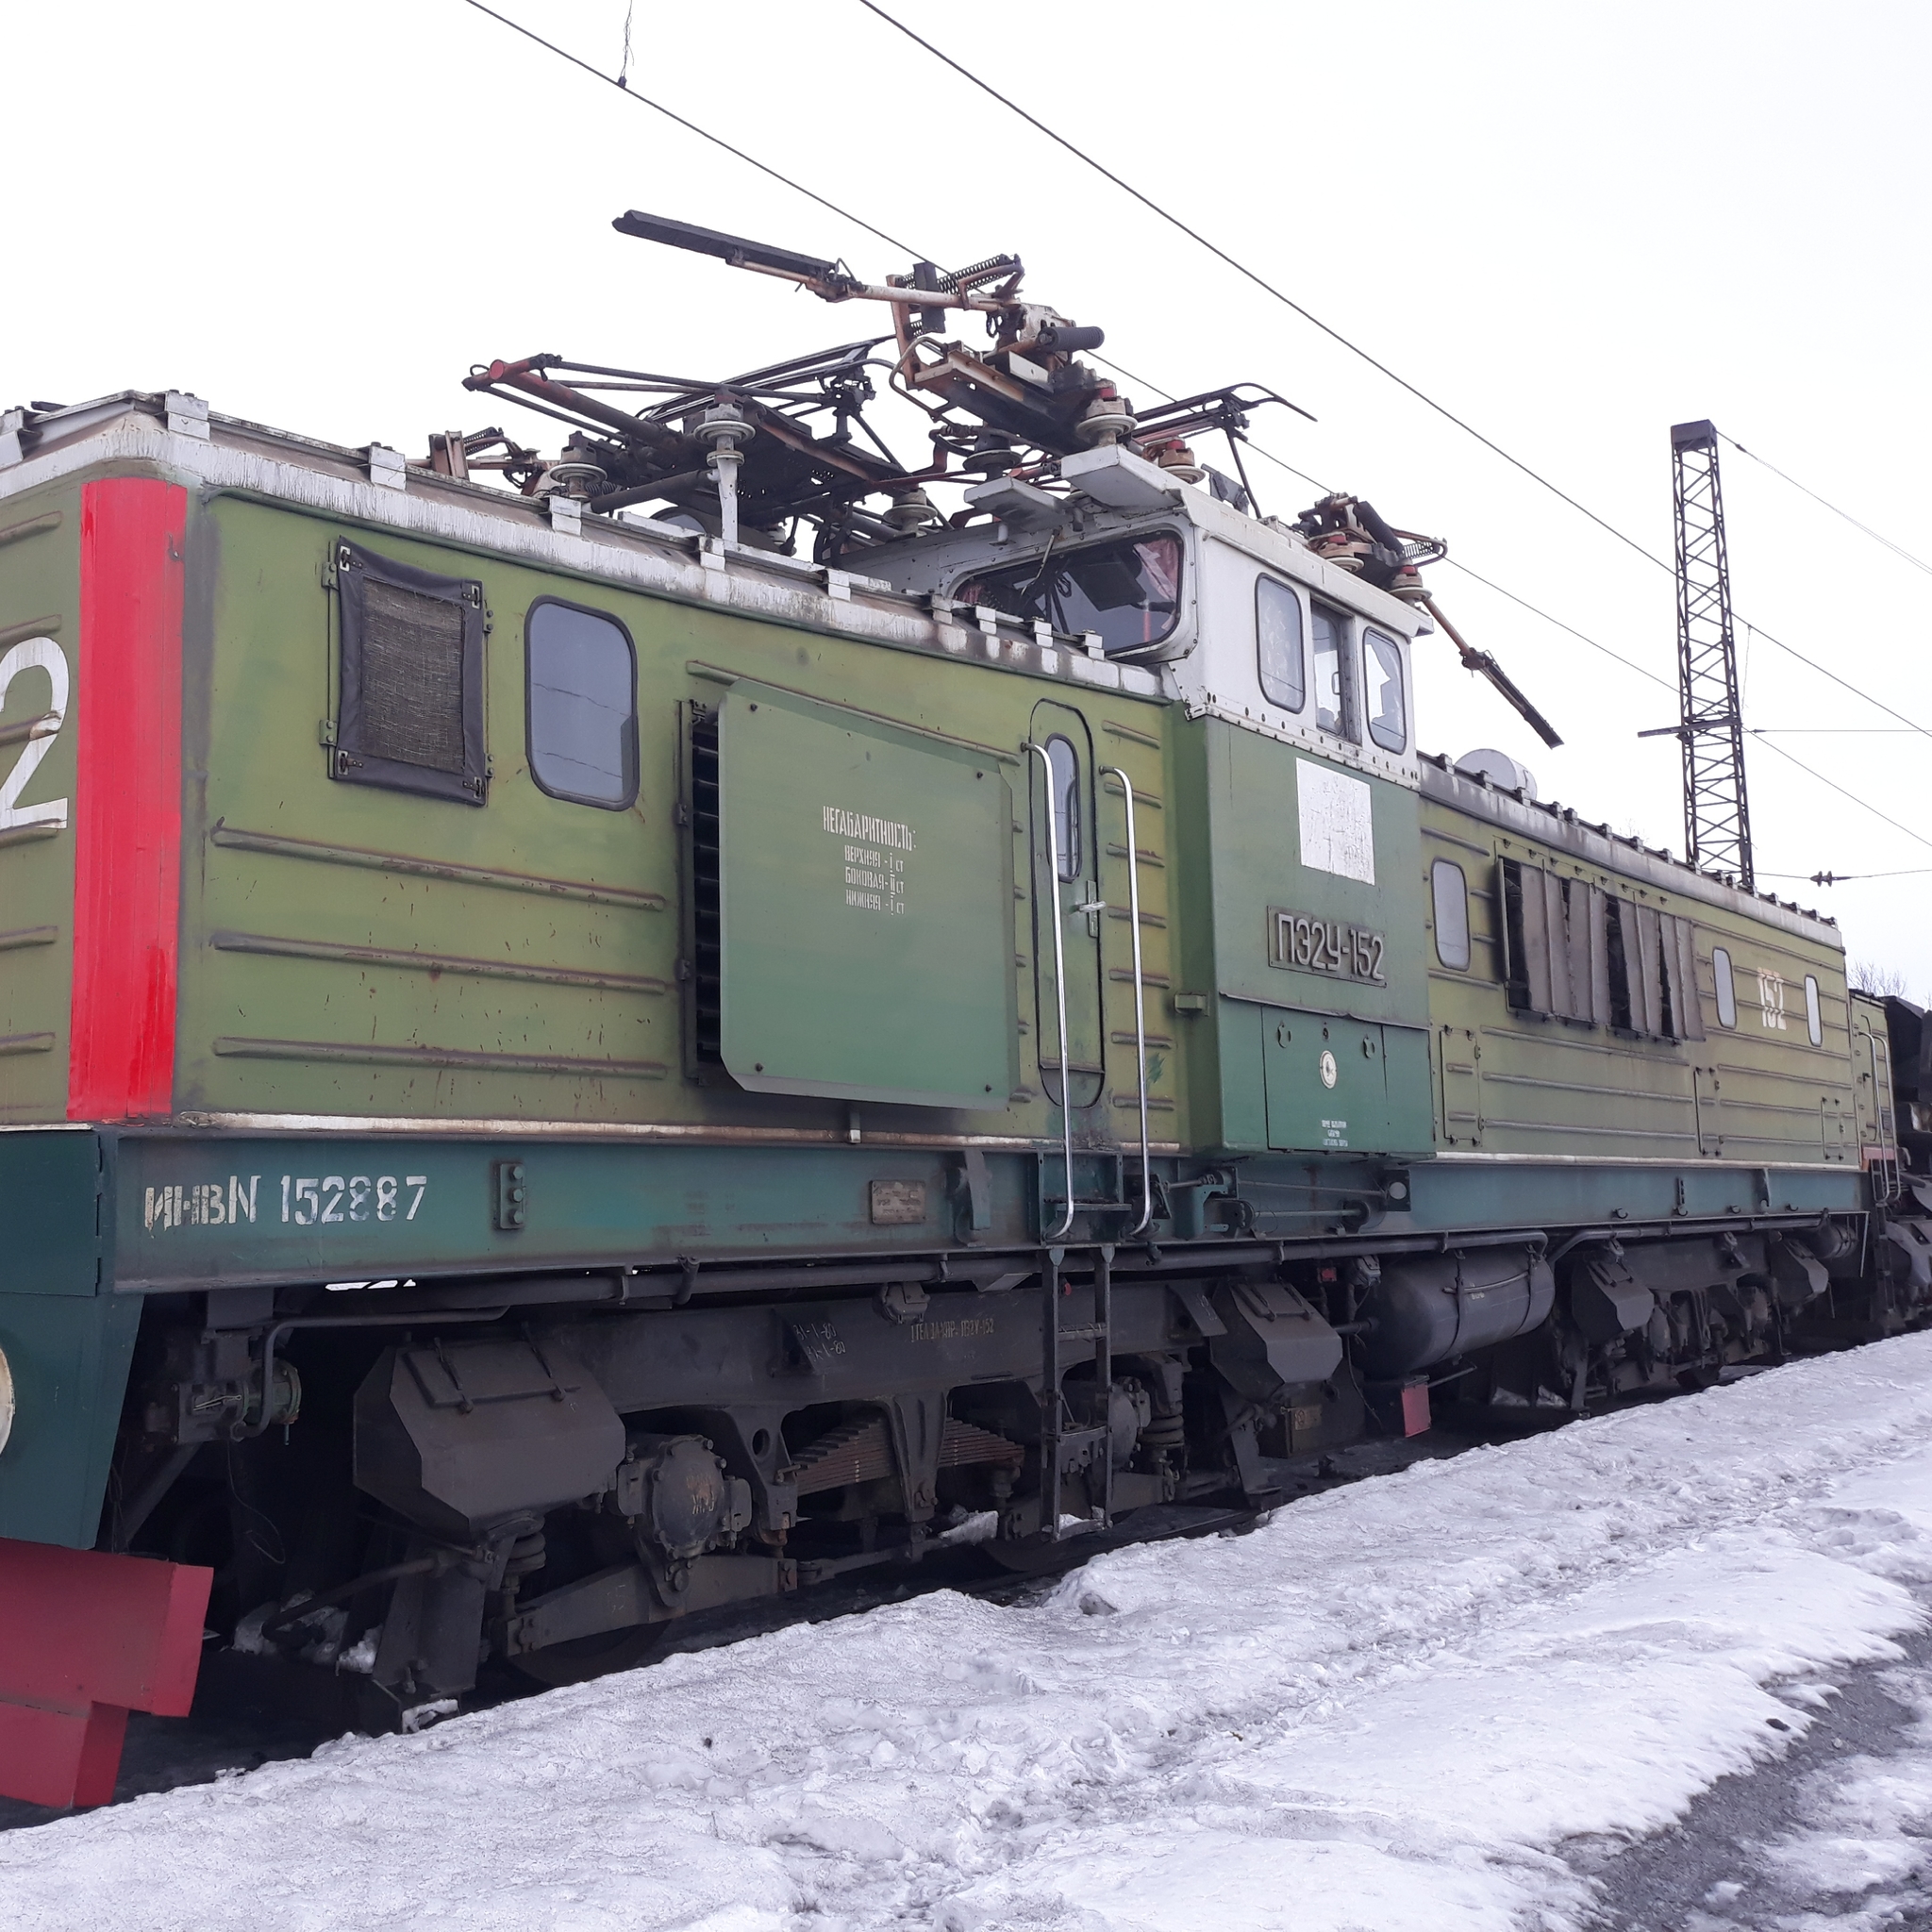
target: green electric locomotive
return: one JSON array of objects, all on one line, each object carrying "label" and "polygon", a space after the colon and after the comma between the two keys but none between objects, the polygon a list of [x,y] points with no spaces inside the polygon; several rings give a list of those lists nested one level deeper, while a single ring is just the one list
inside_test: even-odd
[{"label": "green electric locomotive", "polygon": [[[1932,1299],[1932,1230],[1909,1173],[1918,1033],[1895,1082],[1886,1008],[1849,990],[1837,929],[1547,806],[1500,754],[1448,763],[1418,750],[1409,674],[1429,547],[1340,497],[1292,525],[1260,517],[1189,441],[1241,427],[1266,393],[1235,389],[1140,412],[1081,358],[1100,338],[1023,297],[1012,259],[864,285],[837,265],[632,215],[619,226],[889,310],[891,334],[707,388],[540,358],[480,368],[470,388],[562,414],[572,437],[548,459],[496,431],[434,437],[427,458],[325,445],[147,393],[0,419],[0,1790],[57,1804],[108,1794],[126,1709],[185,1710],[203,1641],[359,1682],[400,1719],[452,1708],[493,1657],[552,1683],[637,1658],[676,1617],[984,1537],[998,1554],[1287,1494],[1318,1453],[1368,1432],[1425,1428],[1431,1403],[1552,1416],[1914,1321]],[[860,434],[876,373],[931,417],[932,461],[904,466]],[[990,347],[941,339],[958,313],[987,320]],[[968,485],[949,516],[926,486]]]}]

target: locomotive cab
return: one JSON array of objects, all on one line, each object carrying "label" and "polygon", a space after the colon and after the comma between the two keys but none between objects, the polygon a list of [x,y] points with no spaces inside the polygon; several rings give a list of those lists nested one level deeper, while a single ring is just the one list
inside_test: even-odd
[{"label": "locomotive cab", "polygon": [[[1205,839],[1175,858],[1173,889],[1200,910],[1182,1014],[1212,1012],[1220,1079],[1195,1090],[1219,1147],[1428,1156],[1432,1148],[1426,991],[1412,940],[1423,928],[1411,640],[1434,628],[1422,610],[1324,558],[1288,527],[1248,515],[1132,458],[1081,469],[1070,499],[1001,491],[991,500],[1011,514],[869,552],[868,568],[962,608],[1085,638],[1091,655],[1158,667],[1178,767],[1199,776],[1209,801]],[[1095,475],[1115,498],[1137,490],[1147,501],[1131,511],[1083,494]]]}]

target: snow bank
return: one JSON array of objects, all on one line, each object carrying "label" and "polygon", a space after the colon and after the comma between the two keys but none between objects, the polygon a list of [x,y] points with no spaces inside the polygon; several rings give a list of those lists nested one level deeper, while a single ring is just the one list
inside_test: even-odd
[{"label": "snow bank", "polygon": [[1333,1492],[1286,1508],[1257,1534],[1100,1557],[1036,1607],[1006,1610],[952,1593],[688,1656],[402,1738],[342,1740],[295,1762],[0,1838],[0,1922],[12,1928],[314,1932],[460,1924],[468,1932],[824,1932],[894,1924],[969,1932],[1058,1926],[1091,1932],[1440,1932],[1582,1924],[1591,1886],[1561,1856],[1569,1838],[1653,1831],[1715,1778],[1780,1750],[1811,1721],[1805,1697],[1779,1698],[1780,1679],[1898,1652],[1889,1638],[1920,1621],[1912,1586],[1932,1580],[1932,1337],[1913,1337]]}]

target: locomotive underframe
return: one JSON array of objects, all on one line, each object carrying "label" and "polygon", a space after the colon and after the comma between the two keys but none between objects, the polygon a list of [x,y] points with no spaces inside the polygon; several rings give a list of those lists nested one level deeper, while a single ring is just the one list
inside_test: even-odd
[{"label": "locomotive underframe", "polygon": [[[51,1208],[40,1226],[100,1231],[33,1257],[46,1292],[6,1297],[8,1356],[74,1389],[92,1464],[49,1458],[39,1538],[209,1562],[219,1576],[211,1617],[244,1647],[366,1674],[399,1711],[470,1690],[481,1649],[552,1681],[626,1660],[676,1616],[925,1555],[963,1523],[1014,1550],[1178,1503],[1265,1504],[1363,1430],[1413,1430],[1436,1399],[1535,1424],[1616,1399],[1715,1380],[1726,1367],[1897,1329],[1932,1306],[1932,1224],[1867,1209],[1861,1174],[1821,1167],[1556,1162],[1157,1158],[1154,1241],[1113,1241],[1139,1214],[1137,1165],[1110,1152],[1075,1155],[1080,1214],[1065,1241],[1042,1243],[1064,1192],[1059,1152],[964,1146],[789,1147],[762,1173],[754,1151],[478,1140],[70,1133],[7,1135],[0,1159]],[[708,1153],[713,1180],[706,1224],[665,1233]],[[866,1223],[873,1200],[927,1206],[916,1225]],[[1398,1291],[1442,1332],[1391,1342],[1414,1316]],[[34,1455],[32,1418],[12,1450]]]}]

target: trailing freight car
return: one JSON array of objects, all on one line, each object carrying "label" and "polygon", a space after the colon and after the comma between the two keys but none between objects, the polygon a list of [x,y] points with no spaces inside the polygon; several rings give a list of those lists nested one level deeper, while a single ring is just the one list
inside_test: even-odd
[{"label": "trailing freight car", "polygon": [[[1030,309],[983,368],[1078,406],[1057,431],[1006,399],[962,515],[941,521],[913,479],[874,476],[753,377],[526,465],[521,492],[464,474],[491,439],[438,438],[432,461],[325,446],[153,394],[8,417],[0,436],[0,1787],[52,1803],[107,1795],[126,1707],[185,1709],[200,1640],[362,1679],[397,1715],[450,1707],[491,1657],[555,1682],[636,1658],[679,1615],[919,1556],[972,1518],[1010,1556],[1144,1513],[1282,1494],[1307,1457],[1369,1430],[1426,1427],[1431,1401],[1557,1413],[1917,1320],[1932,1297],[1932,1236],[1896,1131],[1886,1010],[1848,990],[1837,930],[1542,804],[1507,760],[1437,761],[1417,750],[1409,652],[1431,622],[1357,507],[1291,528],[1224,499],[1173,430],[1148,432]],[[772,505],[784,491],[819,508],[820,560],[791,555]]]}]

